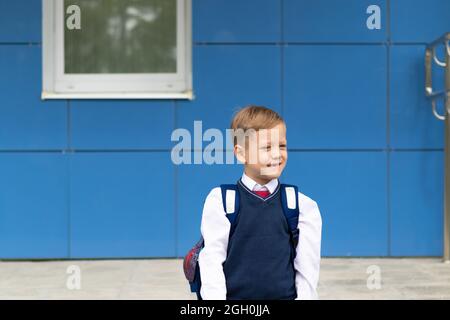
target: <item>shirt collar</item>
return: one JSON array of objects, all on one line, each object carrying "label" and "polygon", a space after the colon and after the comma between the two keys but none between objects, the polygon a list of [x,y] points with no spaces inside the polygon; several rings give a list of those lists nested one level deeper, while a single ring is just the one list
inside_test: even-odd
[{"label": "shirt collar", "polygon": [[[256,185],[261,186],[261,185],[256,182],[251,178],[244,173],[243,174],[241,180],[242,182],[248,189],[253,190]],[[271,195],[275,190],[278,185],[278,180],[279,179],[275,178],[271,180],[266,184],[264,185],[269,191]]]}]

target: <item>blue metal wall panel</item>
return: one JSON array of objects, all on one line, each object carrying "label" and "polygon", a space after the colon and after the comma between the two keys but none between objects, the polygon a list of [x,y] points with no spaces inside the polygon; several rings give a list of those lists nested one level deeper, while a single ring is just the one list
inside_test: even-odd
[{"label": "blue metal wall panel", "polygon": [[111,153],[76,153],[72,155],[70,167],[71,175],[70,193],[71,231],[71,258],[114,257],[166,257],[175,255],[174,169],[170,160],[169,152]]},{"label": "blue metal wall panel", "polygon": [[340,45],[322,46],[298,45],[285,47],[284,72],[284,97],[285,101],[284,112],[288,128],[289,147],[297,148],[384,148],[386,144],[387,62],[387,51],[385,47],[373,45],[368,46]]},{"label": "blue metal wall panel", "polygon": [[[284,0],[284,18],[283,22],[284,26],[284,40],[288,42],[382,42],[387,40],[387,27],[386,23],[387,19],[386,4],[386,0],[344,0],[316,0],[312,1]],[[370,30],[367,26],[367,19],[372,15],[367,13],[367,8],[372,5],[376,5],[380,8],[381,22],[380,29],[376,29]]]},{"label": "blue metal wall panel", "polygon": [[118,101],[110,100],[98,101],[92,100],[86,101],[75,101],[71,102],[71,126],[72,148],[79,149],[165,149],[170,148],[171,144],[170,140],[171,134],[174,128],[174,108],[175,103],[172,101],[135,101],[123,100]]},{"label": "blue metal wall panel", "polygon": [[432,152],[395,152],[391,154],[391,221],[392,227],[391,236],[392,256],[442,256],[443,244],[443,201],[444,197],[443,190],[444,185],[443,170],[443,153],[438,151]]},{"label": "blue metal wall panel", "polygon": [[35,45],[31,46],[17,45],[0,45],[0,95],[1,99],[0,108],[0,149],[59,149],[67,147],[67,117],[66,100],[45,102],[41,101],[41,47]]},{"label": "blue metal wall panel", "polygon": [[0,259],[10,259],[33,258],[37,259],[54,258],[68,258],[68,175],[67,156],[57,153],[0,153]]},{"label": "blue metal wall panel", "polygon": [[282,178],[285,182],[298,185],[299,191],[317,202],[322,216],[322,255],[327,256],[384,256],[388,254],[388,207],[386,190],[387,182],[387,158],[385,152],[290,152],[286,169]]},{"label": "blue metal wall panel", "polygon": [[439,37],[444,33],[450,31],[450,1],[446,0],[391,0],[391,39],[395,42],[417,42],[428,43]]},{"label": "blue metal wall panel", "polygon": [[2,0],[0,3],[0,43],[18,43],[41,42],[41,32],[42,28],[41,23],[41,0],[15,0],[11,1],[7,0]]},{"label": "blue metal wall panel", "polygon": [[[192,130],[194,120],[203,120],[203,132],[210,128],[227,129],[234,111],[248,103],[266,105],[283,114],[288,124],[289,162],[282,180],[299,185],[300,189],[319,203],[323,218],[323,255],[375,256],[394,255],[440,255],[442,243],[441,153],[420,150],[442,148],[443,125],[431,116],[431,108],[423,93],[423,45],[449,29],[449,1],[390,0],[347,0],[344,6],[340,0],[249,0],[245,1],[193,0],[194,54],[194,101],[41,101],[41,46],[23,44],[41,42],[41,1],[18,0],[0,2],[0,146],[2,150],[34,150],[39,152],[0,153],[0,229],[0,258],[45,258],[164,257],[181,256],[198,239],[203,202],[209,190],[220,183],[234,181],[242,174],[240,165],[172,165],[169,152],[155,152],[171,148],[170,134],[174,127]],[[381,7],[382,30],[368,30],[366,7],[374,4]],[[47,154],[45,149],[90,149],[87,153]],[[391,152],[388,148],[415,149],[419,152]],[[352,151],[348,149],[382,149],[378,152]],[[316,152],[301,152],[301,149],[320,149]],[[428,215],[425,222],[420,218],[425,210]],[[417,198],[416,207],[408,202]]]},{"label": "blue metal wall panel", "polygon": [[192,128],[194,120],[203,120],[203,128],[215,128],[224,129],[229,128],[233,112],[248,104],[257,104],[266,105],[276,110],[280,110],[281,100],[281,73],[280,48],[276,46],[258,45],[247,46],[229,45],[216,45],[212,46],[195,46],[194,51],[194,84],[196,100],[187,102],[185,101],[178,103],[177,118],[177,127]]},{"label": "blue metal wall panel", "polygon": [[193,0],[193,25],[194,41],[199,42],[275,42],[281,40],[281,2],[276,0]]},{"label": "blue metal wall panel", "polygon": [[[425,50],[424,46],[406,45],[392,46],[391,50],[390,89],[390,136],[392,148],[443,148],[444,128],[443,122],[438,120],[433,116],[432,111],[431,103],[425,96],[425,75],[424,60]],[[434,82],[437,86],[441,86],[444,82],[443,77],[435,77]]]}]

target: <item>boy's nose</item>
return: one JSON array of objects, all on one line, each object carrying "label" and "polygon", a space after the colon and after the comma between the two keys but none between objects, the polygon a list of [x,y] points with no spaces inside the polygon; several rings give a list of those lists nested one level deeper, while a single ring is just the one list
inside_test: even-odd
[{"label": "boy's nose", "polygon": [[272,159],[277,160],[281,159],[281,153],[279,148],[273,148],[271,151],[271,155]]}]

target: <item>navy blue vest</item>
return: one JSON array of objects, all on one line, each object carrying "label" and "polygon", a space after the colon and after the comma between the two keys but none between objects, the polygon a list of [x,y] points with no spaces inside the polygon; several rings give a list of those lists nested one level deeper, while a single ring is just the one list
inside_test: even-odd
[{"label": "navy blue vest", "polygon": [[230,235],[226,260],[223,265],[226,282],[228,300],[292,300],[297,297],[295,283],[295,272],[292,257],[294,249],[290,241],[290,235],[287,222],[282,209],[280,193],[280,184],[268,198],[264,199],[255,194],[239,181],[238,186],[240,201],[240,207],[239,212],[234,230],[230,230]]}]

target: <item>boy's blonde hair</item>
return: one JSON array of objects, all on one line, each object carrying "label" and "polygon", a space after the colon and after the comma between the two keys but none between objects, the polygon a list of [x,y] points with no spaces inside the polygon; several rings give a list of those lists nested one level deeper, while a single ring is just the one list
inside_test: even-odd
[{"label": "boy's blonde hair", "polygon": [[261,129],[271,129],[281,123],[285,123],[283,118],[276,112],[268,108],[263,106],[249,105],[239,110],[234,116],[231,123],[231,127],[233,136],[234,145],[238,144],[238,139],[239,135],[235,135],[239,128],[245,132],[250,129],[257,131]]}]

